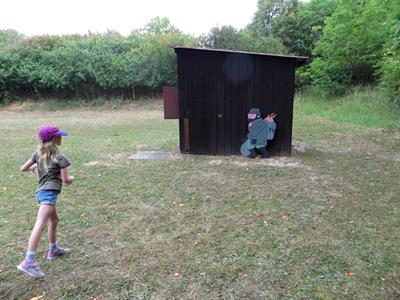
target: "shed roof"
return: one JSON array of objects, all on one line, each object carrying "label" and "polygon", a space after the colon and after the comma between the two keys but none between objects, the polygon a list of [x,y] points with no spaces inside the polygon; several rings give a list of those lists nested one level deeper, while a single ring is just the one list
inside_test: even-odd
[{"label": "shed roof", "polygon": [[235,50],[218,49],[204,48],[200,48],[181,46],[171,46],[172,48],[177,49],[186,49],[191,50],[208,51],[219,52],[232,53],[245,54],[252,55],[256,55],[272,57],[291,59],[295,59],[296,61],[296,66],[299,67],[311,63],[311,59],[307,57],[301,56],[277,55],[279,54],[258,53],[256,52],[239,51]]}]

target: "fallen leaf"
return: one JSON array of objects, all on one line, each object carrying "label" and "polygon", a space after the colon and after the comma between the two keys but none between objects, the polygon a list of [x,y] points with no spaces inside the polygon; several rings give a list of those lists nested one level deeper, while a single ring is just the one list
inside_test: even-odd
[{"label": "fallen leaf", "polygon": [[353,276],[356,274],[353,272],[348,271],[347,273],[346,271],[346,275],[349,276]]},{"label": "fallen leaf", "polygon": [[39,300],[44,298],[45,294],[43,291],[42,295],[36,296],[30,299],[33,300]]},{"label": "fallen leaf", "polygon": [[272,198],[273,195],[272,192],[268,192],[267,196],[270,198]]},{"label": "fallen leaf", "polygon": [[286,215],[283,215],[281,218],[282,220],[286,221],[290,218]]},{"label": "fallen leaf", "polygon": [[258,220],[260,218],[260,214],[258,212],[254,211],[254,215]]},{"label": "fallen leaf", "polygon": [[87,214],[83,213],[79,216],[82,217],[87,216],[85,215]]},{"label": "fallen leaf", "polygon": [[247,275],[247,274],[243,272],[239,272],[239,274],[238,274],[240,278],[248,276]]},{"label": "fallen leaf", "polygon": [[126,193],[129,195],[127,196],[131,196],[131,192]]}]

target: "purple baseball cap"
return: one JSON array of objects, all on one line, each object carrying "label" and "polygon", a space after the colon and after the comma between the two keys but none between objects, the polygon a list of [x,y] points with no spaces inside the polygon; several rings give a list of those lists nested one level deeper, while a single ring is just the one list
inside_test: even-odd
[{"label": "purple baseball cap", "polygon": [[39,140],[44,143],[45,142],[51,141],[54,138],[58,136],[68,136],[68,132],[61,130],[57,127],[53,125],[44,125],[39,128],[38,133]]}]

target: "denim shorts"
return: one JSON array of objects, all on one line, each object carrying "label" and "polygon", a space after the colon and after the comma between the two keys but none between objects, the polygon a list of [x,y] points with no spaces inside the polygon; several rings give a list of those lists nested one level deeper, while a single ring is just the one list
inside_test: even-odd
[{"label": "denim shorts", "polygon": [[37,200],[40,205],[50,205],[54,206],[56,205],[57,197],[59,193],[59,191],[55,190],[40,190],[36,192],[36,196]]}]

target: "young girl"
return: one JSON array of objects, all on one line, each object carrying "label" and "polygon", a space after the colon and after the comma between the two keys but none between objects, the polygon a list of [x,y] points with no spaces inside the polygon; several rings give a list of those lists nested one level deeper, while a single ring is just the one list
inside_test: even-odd
[{"label": "young girl", "polygon": [[38,212],[37,219],[29,240],[26,256],[22,263],[17,266],[18,269],[33,277],[42,277],[46,275],[41,271],[37,262],[35,262],[36,252],[41,234],[47,223],[48,227],[49,250],[47,254],[47,259],[52,260],[69,253],[70,249],[59,247],[56,242],[56,234],[58,219],[56,208],[57,195],[61,192],[62,185],[70,185],[73,181],[73,176],[68,175],[67,168],[70,164],[69,160],[58,150],[62,142],[62,136],[66,136],[69,134],[52,125],[43,125],[38,132],[39,143],[37,151],[33,153],[31,157],[20,169],[23,172],[29,171],[38,172],[39,182],[36,191],[36,197],[40,207]]}]

